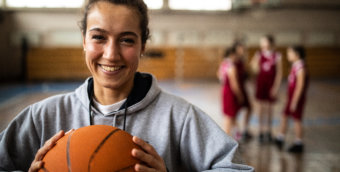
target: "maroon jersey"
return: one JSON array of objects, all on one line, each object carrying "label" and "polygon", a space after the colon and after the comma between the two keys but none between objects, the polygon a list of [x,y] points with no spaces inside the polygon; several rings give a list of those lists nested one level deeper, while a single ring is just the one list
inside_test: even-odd
[{"label": "maroon jersey", "polygon": [[[288,88],[287,93],[288,93],[286,106],[284,112],[284,114],[289,115],[296,119],[301,120],[304,108],[304,106],[306,99],[306,93],[308,88],[309,82],[309,78],[308,73],[306,69],[306,67],[303,61],[302,60],[298,60],[300,61],[295,62],[292,66],[290,73],[288,77]],[[305,69],[304,83],[301,95],[299,98],[295,111],[291,111],[290,108],[292,99],[296,89],[297,79],[297,74],[301,69]]]},{"label": "maroon jersey", "polygon": [[[234,64],[231,60],[227,59],[222,62],[220,69],[220,73],[223,73],[223,80],[224,80],[222,92],[222,100],[223,110],[224,114],[231,117],[235,117],[236,116],[239,109],[244,106],[249,107],[249,103],[248,98],[246,94],[246,92],[244,88],[244,78],[242,77],[244,74],[244,70],[243,63],[239,64],[239,63]],[[244,103],[240,105],[237,101],[236,95],[232,90],[230,82],[230,80],[227,73],[232,67],[235,67],[237,71],[237,81],[240,87],[244,97]]]},{"label": "maroon jersey", "polygon": [[270,101],[270,102],[274,101],[274,98],[270,96],[270,91],[273,86],[275,79],[277,67],[277,61],[280,60],[280,54],[277,52],[273,52],[266,54],[262,52],[259,52],[259,72],[257,76],[256,83],[256,98],[259,100],[266,101]]}]

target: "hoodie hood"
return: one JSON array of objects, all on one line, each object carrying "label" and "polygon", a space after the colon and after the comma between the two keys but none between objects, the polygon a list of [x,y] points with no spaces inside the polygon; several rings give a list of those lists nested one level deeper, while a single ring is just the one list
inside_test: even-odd
[{"label": "hoodie hood", "polygon": [[[114,112],[116,116],[117,115],[121,115],[124,114],[124,107],[127,106],[128,113],[133,113],[140,110],[145,108],[158,96],[161,91],[156,79],[153,75],[146,73],[144,73],[136,72],[134,80],[134,85],[125,103],[121,106],[119,111]],[[83,85],[76,89],[76,95],[77,97],[86,108],[86,109],[90,109],[90,100],[92,103],[93,91],[93,78],[91,77],[87,79]],[[91,106],[91,110],[94,110],[93,106]]]}]

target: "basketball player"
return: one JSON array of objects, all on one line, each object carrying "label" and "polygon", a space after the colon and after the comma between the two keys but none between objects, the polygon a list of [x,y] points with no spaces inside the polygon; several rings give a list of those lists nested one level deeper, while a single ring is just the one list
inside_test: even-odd
[{"label": "basketball player", "polygon": [[260,44],[261,50],[255,53],[251,63],[254,70],[257,74],[256,85],[256,93],[255,97],[257,101],[259,108],[259,136],[259,143],[272,142],[271,128],[273,108],[273,105],[277,96],[279,88],[281,83],[282,75],[282,69],[281,54],[275,50],[275,42],[273,36],[267,35],[260,39]]},{"label": "basketball player", "polygon": [[246,61],[245,45],[241,42],[240,41],[236,41],[233,46],[234,48],[235,46],[236,53],[238,57],[238,59],[236,63],[237,69],[243,72],[240,72],[240,80],[242,81],[240,86],[241,86],[242,93],[244,94],[245,100],[243,108],[245,111],[245,116],[243,120],[243,126],[242,139],[243,141],[247,141],[251,139],[253,137],[252,136],[249,131],[249,122],[251,117],[252,109],[251,103],[249,102],[247,89],[246,88],[246,81],[248,77],[248,72],[246,69],[245,61]]},{"label": "basketball player", "polygon": [[220,80],[223,85],[222,96],[222,101],[223,111],[226,116],[225,121],[225,129],[226,133],[233,137],[237,140],[240,140],[241,136],[237,127],[236,122],[238,112],[243,108],[249,109],[250,105],[244,86],[245,76],[245,72],[243,64],[240,54],[241,52],[237,53],[237,48],[241,48],[236,45],[226,50],[224,56],[225,58],[221,64],[218,72],[218,76]]},{"label": "basketball player", "polygon": [[302,140],[303,133],[302,120],[303,112],[306,99],[306,95],[309,82],[309,78],[308,73],[305,62],[305,49],[301,46],[293,46],[287,49],[287,57],[288,61],[292,64],[291,70],[288,79],[288,94],[287,99],[288,97],[287,103],[284,110],[284,115],[282,116],[281,123],[280,132],[276,138],[275,142],[279,149],[283,148],[285,135],[287,131],[287,123],[288,117],[292,117],[294,119],[295,133],[296,137],[294,142],[292,146],[290,146],[288,150],[289,152],[298,153],[302,152],[304,147]]},{"label": "basketball player", "polygon": [[9,170],[36,171],[43,167],[42,157],[57,143],[55,142],[64,135],[64,131],[75,129],[85,126],[98,124],[116,126],[134,135],[133,140],[141,148],[132,150],[131,155],[142,162],[135,165],[135,171],[202,171],[206,170],[219,171],[233,171],[238,170],[253,171],[252,167],[233,163],[232,158],[239,144],[228,136],[203,111],[182,99],[164,92],[158,85],[156,79],[150,74],[137,72],[140,57],[144,53],[147,40],[149,36],[147,7],[142,0],[90,0],[85,8],[84,18],[81,22],[81,27],[83,38],[83,44],[86,64],[92,76],[73,92],[51,97],[30,106],[23,110],[8,126],[0,135],[0,170]]}]

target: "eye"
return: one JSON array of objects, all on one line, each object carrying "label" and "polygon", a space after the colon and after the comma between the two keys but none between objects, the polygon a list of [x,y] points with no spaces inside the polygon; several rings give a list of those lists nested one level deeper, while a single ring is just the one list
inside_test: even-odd
[{"label": "eye", "polygon": [[122,38],[120,41],[121,43],[129,45],[133,45],[135,42],[135,40],[130,38]]},{"label": "eye", "polygon": [[105,37],[101,35],[94,35],[93,34],[92,39],[99,40],[105,40]]}]

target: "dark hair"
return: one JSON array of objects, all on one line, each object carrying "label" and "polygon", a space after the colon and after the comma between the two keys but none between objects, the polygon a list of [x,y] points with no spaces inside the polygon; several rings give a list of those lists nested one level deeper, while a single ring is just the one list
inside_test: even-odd
[{"label": "dark hair", "polygon": [[291,49],[298,55],[300,59],[304,60],[306,57],[305,48],[303,46],[299,45],[293,45],[295,46],[290,46]]},{"label": "dark hair", "polygon": [[265,35],[264,38],[266,38],[272,47],[273,46],[275,45],[275,39],[273,35],[269,34]]},{"label": "dark hair", "polygon": [[233,47],[236,49],[238,48],[236,47],[243,46],[244,46],[244,43],[241,41],[235,41],[232,46]]},{"label": "dark hair", "polygon": [[145,45],[147,40],[149,39],[150,35],[149,27],[148,26],[149,22],[148,9],[146,5],[143,0],[88,0],[87,4],[85,5],[83,18],[82,19],[79,24],[81,30],[83,35],[87,34],[86,33],[87,25],[87,17],[92,7],[97,3],[101,1],[105,2],[109,2],[118,5],[124,5],[133,9],[136,10],[140,20],[140,24],[141,34],[142,44]]},{"label": "dark hair", "polygon": [[236,47],[234,46],[231,47],[225,50],[224,57],[225,58],[227,58],[231,55],[236,54]]}]

